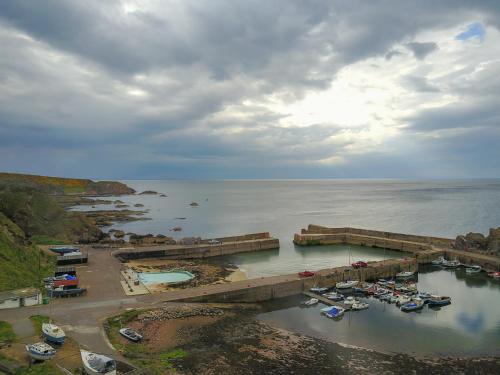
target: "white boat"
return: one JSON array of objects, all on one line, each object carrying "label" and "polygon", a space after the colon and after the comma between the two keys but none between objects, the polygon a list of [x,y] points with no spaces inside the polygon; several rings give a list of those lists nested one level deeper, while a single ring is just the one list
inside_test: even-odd
[{"label": "white boat", "polygon": [[312,306],[318,303],[320,301],[316,298],[311,298],[310,300],[306,301],[305,300],[302,304],[306,306]]},{"label": "white boat", "polygon": [[353,303],[351,307],[352,309],[357,311],[367,309],[369,308],[369,304],[364,302],[358,301],[357,301]]},{"label": "white boat", "polygon": [[482,267],[478,265],[470,265],[472,266],[467,266],[466,271],[467,274],[477,274],[481,272],[482,271]]},{"label": "white boat", "polygon": [[355,303],[360,301],[352,296],[348,296],[344,301],[344,304],[348,306],[352,306]]},{"label": "white boat", "polygon": [[48,341],[58,344],[63,344],[65,339],[65,334],[63,330],[59,327],[56,325],[49,323],[43,323],[42,326],[42,333],[45,339]]},{"label": "white boat", "polygon": [[440,256],[440,257],[436,259],[431,262],[434,265],[442,265],[443,261],[445,261],[445,258],[442,256]]},{"label": "white boat", "polygon": [[396,274],[396,278],[409,278],[414,276],[415,274],[415,272],[409,271],[404,271]]},{"label": "white boat", "polygon": [[325,287],[319,287],[315,286],[311,288],[310,287],[310,291],[314,293],[321,294],[322,294],[328,291],[329,288]]},{"label": "white boat", "polygon": [[422,299],[418,298],[415,298],[409,302],[405,303],[406,304],[401,305],[401,311],[407,312],[416,311],[422,309],[424,305],[424,301]]},{"label": "white boat", "polygon": [[336,292],[332,292],[330,293],[324,294],[324,298],[325,297],[330,300],[336,301],[340,301],[344,299],[344,296],[341,294]]},{"label": "white boat", "polygon": [[443,260],[442,264],[440,264],[444,267],[451,268],[455,268],[459,266],[460,264],[460,263],[457,259],[449,261],[447,260]]},{"label": "white boat", "polygon": [[54,357],[56,353],[56,351],[53,347],[48,344],[44,342],[38,342],[30,345],[26,345],[26,349],[30,357],[34,359],[43,361],[48,360]]},{"label": "white boat", "polygon": [[113,359],[103,355],[98,354],[83,350],[81,350],[81,356],[83,364],[86,374],[91,375],[97,374],[112,375],[116,375],[116,361]]},{"label": "white boat", "polygon": [[399,295],[397,294],[392,294],[389,299],[386,300],[390,303],[397,303],[399,299]]},{"label": "white boat", "polygon": [[142,340],[143,336],[138,333],[134,330],[130,328],[126,327],[121,329],[120,328],[119,332],[121,335],[134,342],[138,342]]},{"label": "white boat", "polygon": [[349,289],[354,287],[358,285],[359,281],[355,280],[348,280],[348,281],[336,283],[336,288],[339,289]]},{"label": "white boat", "polygon": [[396,303],[398,305],[402,305],[407,303],[411,301],[411,297],[404,295],[400,295]]},{"label": "white boat", "polygon": [[430,307],[432,307],[437,306],[437,307],[441,306],[445,306],[451,304],[451,298],[447,296],[440,296],[432,295],[430,299],[427,302]]}]

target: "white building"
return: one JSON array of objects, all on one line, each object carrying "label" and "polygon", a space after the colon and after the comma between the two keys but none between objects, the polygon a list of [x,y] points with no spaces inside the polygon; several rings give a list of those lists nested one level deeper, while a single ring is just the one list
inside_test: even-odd
[{"label": "white building", "polygon": [[0,292],[0,309],[16,308],[23,306],[31,306],[43,303],[42,302],[42,295],[38,289],[34,288],[24,288],[10,291]]}]

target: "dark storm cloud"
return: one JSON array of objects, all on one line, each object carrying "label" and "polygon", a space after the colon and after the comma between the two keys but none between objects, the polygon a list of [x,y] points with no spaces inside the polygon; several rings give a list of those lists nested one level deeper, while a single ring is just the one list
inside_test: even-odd
[{"label": "dark storm cloud", "polygon": [[[441,51],[435,41],[421,42],[417,33],[470,24],[480,18],[484,25],[500,26],[500,3],[493,1],[374,1],[286,0],[269,2],[253,1],[186,1],[152,2],[152,7],[128,8],[120,1],[0,1],[0,168],[44,173],[43,159],[53,174],[65,174],[76,169],[87,175],[103,177],[136,177],[175,176],[260,177],[273,177],[273,168],[279,169],[280,177],[326,177],[330,172],[342,176],[362,176],[393,167],[395,156],[383,152],[350,155],[350,165],[327,166],[320,163],[348,155],[356,137],[369,128],[347,129],[335,124],[281,126],[288,114],[275,112],[265,106],[274,101],[292,103],[310,93],[327,89],[341,69],[373,57],[385,57],[385,64],[412,56],[426,62]],[[499,116],[494,104],[499,97],[498,66],[491,62],[475,79],[441,84],[430,81],[423,72],[406,73],[398,82],[412,92],[438,96],[441,88],[451,88],[460,101],[438,109],[417,111],[412,117],[403,119],[409,125],[405,134],[473,127],[492,129]],[[401,152],[401,164],[410,164],[411,155]],[[60,156],[70,148],[67,158]],[[18,160],[10,155],[20,153]]]},{"label": "dark storm cloud", "polygon": [[410,50],[411,50],[416,58],[422,60],[429,54],[434,51],[438,48],[437,44],[433,42],[427,42],[423,43],[417,42],[411,42],[404,45]]}]

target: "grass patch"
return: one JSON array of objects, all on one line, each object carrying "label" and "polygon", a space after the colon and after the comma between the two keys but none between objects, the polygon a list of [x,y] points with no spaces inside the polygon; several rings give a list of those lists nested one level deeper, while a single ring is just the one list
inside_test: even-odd
[{"label": "grass patch", "polygon": [[44,362],[46,363],[37,364],[30,367],[23,367],[15,372],[14,374],[17,375],[46,375],[51,374],[49,375],[63,374],[61,370],[60,370],[54,365],[50,363]]},{"label": "grass patch", "polygon": [[51,237],[47,235],[35,235],[31,237],[31,242],[37,245],[65,245],[67,241],[64,241]]},{"label": "grass patch", "polygon": [[16,335],[14,332],[10,323],[4,321],[0,321],[0,342],[7,343],[11,343],[15,341],[16,339]]},{"label": "grass patch", "polygon": [[50,320],[50,318],[46,316],[42,315],[34,315],[29,317],[33,325],[35,331],[37,335],[41,336],[42,334],[42,324],[44,323],[48,323]]},{"label": "grass patch", "polygon": [[167,352],[150,354],[147,359],[143,358],[132,360],[140,369],[146,370],[148,374],[156,375],[160,375],[165,374],[166,369],[170,371],[168,373],[175,372],[175,362],[184,358],[189,354],[184,349],[175,349]]}]

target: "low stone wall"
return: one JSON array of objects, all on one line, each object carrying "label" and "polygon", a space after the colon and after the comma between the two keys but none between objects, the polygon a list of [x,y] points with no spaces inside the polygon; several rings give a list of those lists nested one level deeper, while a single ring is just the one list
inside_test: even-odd
[{"label": "low stone wall", "polygon": [[[234,242],[247,241],[252,240],[267,239],[271,238],[270,233],[268,232],[263,232],[259,233],[255,233],[243,235],[231,236],[227,237],[223,237],[213,238],[221,242]],[[211,240],[209,239],[205,239],[200,241],[200,243],[204,244],[208,244]]]},{"label": "low stone wall", "polygon": [[209,302],[260,302],[268,300],[296,295],[315,286],[333,287],[337,282],[353,279],[364,281],[393,277],[400,271],[417,271],[418,265],[415,259],[410,259],[391,259],[386,261],[370,262],[368,267],[355,270],[349,267],[340,267],[318,271],[312,278],[299,278],[297,274],[279,276],[222,284],[210,290],[200,288],[197,294],[195,290],[187,291],[190,295],[181,296],[168,301]]},{"label": "low stone wall", "polygon": [[208,245],[202,244],[189,246],[183,245],[175,246],[146,248],[126,249],[117,251],[113,254],[123,261],[125,260],[151,258],[180,259],[194,259],[228,255],[244,252],[250,252],[274,249],[279,249],[279,240],[274,238],[266,238],[262,239],[257,239],[233,242],[223,242],[217,245]]},{"label": "low stone wall", "polygon": [[444,255],[449,259],[458,259],[462,264],[475,265],[480,265],[484,269],[490,271],[500,271],[500,258],[494,256],[466,251],[454,250],[446,250]]}]

